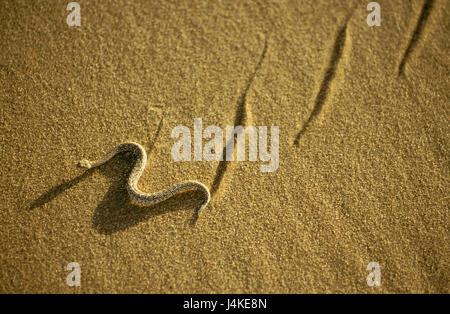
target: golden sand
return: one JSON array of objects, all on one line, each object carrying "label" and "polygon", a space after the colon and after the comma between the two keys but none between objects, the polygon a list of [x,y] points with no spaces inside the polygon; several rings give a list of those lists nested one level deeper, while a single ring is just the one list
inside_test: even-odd
[{"label": "golden sand", "polygon": [[[447,0],[425,1],[380,0],[382,16],[381,27],[369,27],[366,22],[368,1],[274,1],[264,4],[259,1],[189,1],[177,4],[167,1],[81,1],[81,28],[66,25],[66,3],[59,1],[0,1],[0,97],[1,129],[0,292],[49,292],[68,293],[109,292],[190,293],[414,292],[449,293],[449,88],[449,6]],[[260,162],[173,162],[170,152],[174,143],[170,132],[177,124],[191,127],[195,117],[201,117],[206,125],[280,126],[280,165],[274,173],[261,173]],[[196,221],[193,217],[204,199],[199,191],[184,192],[154,206],[142,207],[130,202],[125,185],[134,157],[122,154],[100,168],[86,171],[75,166],[81,158],[97,158],[119,143],[127,140],[142,143],[150,157],[139,185],[146,192],[158,191],[184,180],[197,180],[211,188],[212,200]],[[66,264],[77,261],[81,267],[81,287],[68,287]],[[377,261],[381,267],[381,287],[369,287],[366,282],[368,263]]]}]

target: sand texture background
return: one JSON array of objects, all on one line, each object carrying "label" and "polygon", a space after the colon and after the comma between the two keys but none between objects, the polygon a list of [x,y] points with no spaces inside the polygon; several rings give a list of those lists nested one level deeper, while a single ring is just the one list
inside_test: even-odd
[{"label": "sand texture background", "polygon": [[[382,10],[381,27],[369,27],[366,22],[368,1],[99,1],[80,0],[82,27],[69,27],[66,23],[68,1],[0,1],[0,102],[1,174],[0,189],[0,292],[75,293],[104,292],[194,293],[413,292],[449,293],[449,85],[450,6],[448,0],[379,0]],[[280,126],[280,165],[274,173],[260,173],[261,162],[173,162],[170,152],[175,141],[169,136],[176,125],[187,125],[192,132],[194,117],[201,117],[204,125]],[[196,221],[192,218],[204,199],[199,191],[188,191],[154,206],[141,207],[131,203],[124,185],[134,160],[129,154],[119,155],[104,166],[86,172],[76,166],[81,158],[97,158],[125,139],[141,143],[149,153],[148,165],[139,185],[142,190],[153,192],[185,180],[198,180],[212,189],[212,201]],[[81,287],[66,286],[67,263],[78,262],[81,266]],[[381,265],[381,287],[368,287],[366,264],[374,261]]]}]

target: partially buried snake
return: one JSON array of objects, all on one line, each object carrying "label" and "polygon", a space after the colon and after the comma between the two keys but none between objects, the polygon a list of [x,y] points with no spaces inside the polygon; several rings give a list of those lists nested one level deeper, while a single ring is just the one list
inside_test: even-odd
[{"label": "partially buried snake", "polygon": [[176,184],[165,190],[160,191],[153,194],[149,194],[142,191],[138,188],[138,182],[145,168],[147,161],[147,154],[144,148],[140,144],[132,142],[128,142],[120,144],[107,153],[104,157],[94,161],[90,161],[85,159],[81,160],[78,165],[84,168],[93,168],[101,165],[107,162],[117,154],[124,152],[132,152],[137,156],[137,160],[128,178],[127,187],[128,192],[131,198],[139,203],[149,205],[161,202],[169,198],[183,190],[194,189],[198,189],[204,192],[206,199],[199,209],[198,214],[207,206],[211,198],[209,190],[204,184],[196,181],[186,181]]}]

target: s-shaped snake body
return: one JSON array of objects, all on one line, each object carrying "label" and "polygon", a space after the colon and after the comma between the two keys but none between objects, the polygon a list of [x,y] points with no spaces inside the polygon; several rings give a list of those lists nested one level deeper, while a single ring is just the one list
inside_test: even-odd
[{"label": "s-shaped snake body", "polygon": [[198,211],[198,215],[207,205],[211,198],[209,190],[204,184],[196,181],[186,181],[176,184],[165,190],[160,191],[153,194],[149,194],[142,191],[138,188],[138,182],[145,168],[147,161],[147,154],[144,148],[140,144],[132,142],[126,142],[120,144],[107,153],[104,157],[94,161],[91,161],[84,159],[79,162],[79,166],[87,169],[99,166],[105,163],[115,156],[116,154],[124,152],[131,152],[137,156],[137,161],[129,176],[127,184],[127,189],[130,197],[139,203],[144,204],[155,204],[163,201],[183,190],[194,189],[198,189],[204,192],[206,199]]}]

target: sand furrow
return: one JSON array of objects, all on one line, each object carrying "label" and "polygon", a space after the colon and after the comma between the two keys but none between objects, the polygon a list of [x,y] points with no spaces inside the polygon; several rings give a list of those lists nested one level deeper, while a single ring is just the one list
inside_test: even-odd
[{"label": "sand furrow", "polygon": [[416,26],[412,35],[410,38],[409,43],[407,47],[399,64],[398,71],[398,77],[404,73],[404,69],[405,65],[417,43],[423,32],[424,26],[425,28],[426,21],[433,7],[434,0],[426,0],[422,8],[420,16],[416,24]]},{"label": "sand furrow", "polygon": [[[266,38],[261,56],[257,64],[244,89],[239,98],[235,116],[235,120],[234,125],[237,126],[241,125],[244,126],[248,125],[251,120],[251,110],[246,102],[246,98],[249,90],[259,69],[260,69],[267,52],[267,38]],[[231,142],[227,142],[223,150],[222,155],[224,160],[220,161],[216,171],[216,174],[212,185],[210,191],[212,198],[216,193],[220,187],[226,172],[229,170],[229,162],[225,160],[226,152],[226,147],[232,144]],[[235,141],[235,137],[234,137],[229,141]]]},{"label": "sand furrow", "polygon": [[330,86],[335,75],[338,64],[341,58],[345,43],[346,35],[346,31],[349,19],[348,17],[343,27],[339,31],[336,37],[331,55],[329,59],[329,62],[324,75],[321,83],[320,88],[315,98],[314,105],[310,115],[307,121],[303,124],[302,128],[296,137],[293,144],[298,146],[300,139],[309,126],[316,118],[320,113],[325,102],[328,96],[330,90]]}]

